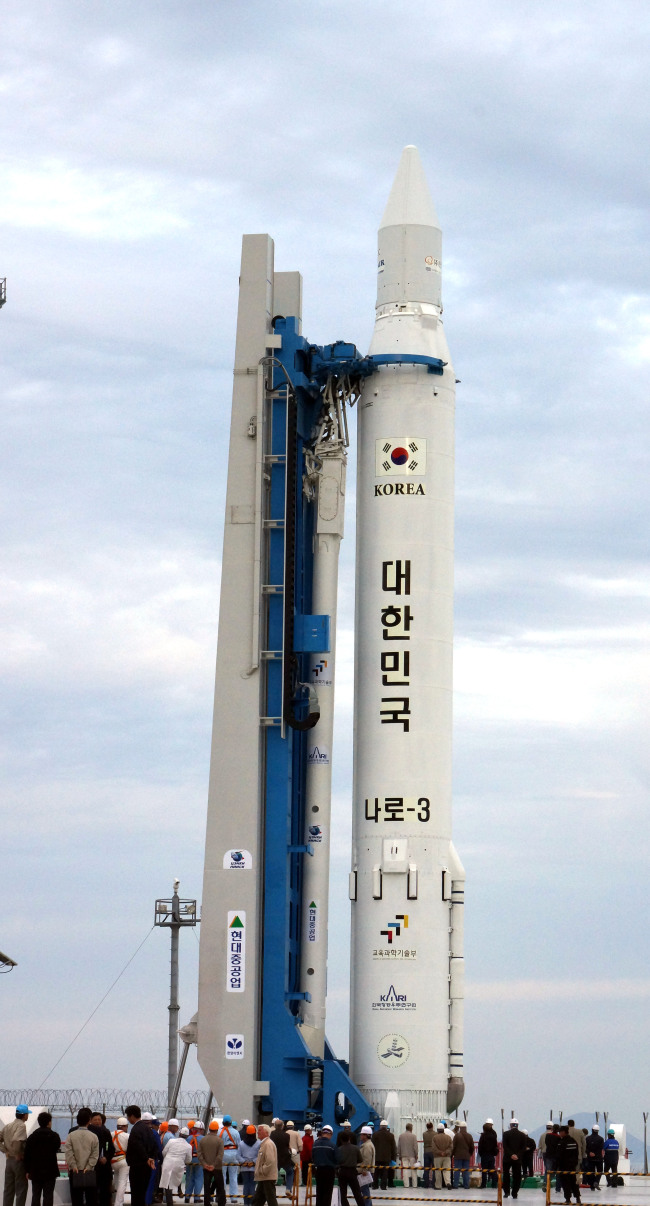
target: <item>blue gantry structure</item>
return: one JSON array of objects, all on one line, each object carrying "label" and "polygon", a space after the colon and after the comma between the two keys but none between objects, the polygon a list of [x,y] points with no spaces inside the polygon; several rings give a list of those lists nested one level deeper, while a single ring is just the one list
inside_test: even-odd
[{"label": "blue gantry structure", "polygon": [[312,577],[315,507],[303,485],[306,457],[322,405],[323,389],[332,378],[346,378],[356,387],[381,366],[407,363],[425,364],[433,374],[442,374],[444,361],[417,355],[361,357],[354,344],[340,341],[324,346],[313,345],[300,335],[296,317],[277,318],[273,324],[282,344],[266,361],[267,378],[264,461],[266,486],[262,508],[264,576],[262,630],[264,634],[263,791],[265,854],[263,914],[263,962],[260,1065],[262,1081],[269,1083],[269,1094],[261,1100],[261,1112],[302,1123],[326,1121],[335,1126],[354,1115],[355,1125],[379,1119],[350,1077],[347,1063],[337,1059],[326,1041],[323,1059],[313,1055],[302,1036],[300,1026],[301,978],[300,941],[303,925],[303,864],[314,853],[304,839],[308,733],[318,719],[318,707],[310,678],[310,656],[330,652],[330,617],[312,613]]}]

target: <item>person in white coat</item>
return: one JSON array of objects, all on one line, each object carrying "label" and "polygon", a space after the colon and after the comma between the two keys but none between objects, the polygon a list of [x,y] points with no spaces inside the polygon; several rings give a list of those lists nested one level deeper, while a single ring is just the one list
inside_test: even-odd
[{"label": "person in white coat", "polygon": [[165,1146],[160,1181],[160,1189],[165,1191],[167,1206],[173,1206],[173,1194],[180,1186],[186,1166],[192,1162],[192,1149],[190,1144],[187,1140],[189,1133],[188,1128],[183,1127],[176,1138],[170,1139]]}]

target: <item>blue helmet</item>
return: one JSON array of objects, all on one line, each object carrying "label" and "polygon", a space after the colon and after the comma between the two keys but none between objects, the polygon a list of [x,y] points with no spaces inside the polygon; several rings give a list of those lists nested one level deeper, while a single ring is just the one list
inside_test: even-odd
[{"label": "blue helmet", "polygon": [[223,1118],[223,1123],[226,1125],[232,1124],[232,1119],[230,1115],[226,1114]]}]

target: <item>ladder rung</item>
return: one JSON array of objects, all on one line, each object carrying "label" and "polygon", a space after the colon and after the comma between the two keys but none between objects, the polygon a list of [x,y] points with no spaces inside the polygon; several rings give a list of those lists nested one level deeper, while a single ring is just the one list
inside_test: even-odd
[{"label": "ladder rung", "polygon": [[260,724],[264,727],[280,727],[282,722],[281,721],[281,717],[260,717]]},{"label": "ladder rung", "polygon": [[283,655],[282,650],[263,650],[261,653],[262,660],[281,660]]},{"label": "ladder rung", "polygon": [[283,529],[285,524],[284,519],[264,519],[263,522],[265,527],[271,529]]},{"label": "ladder rung", "polygon": [[277,594],[284,594],[284,588],[282,584],[262,584],[262,593],[270,595]]}]

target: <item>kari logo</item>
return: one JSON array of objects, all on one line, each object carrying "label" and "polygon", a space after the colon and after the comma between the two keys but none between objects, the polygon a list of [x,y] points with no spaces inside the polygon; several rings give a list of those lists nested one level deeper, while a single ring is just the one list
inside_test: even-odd
[{"label": "kari logo", "polygon": [[377,1012],[409,1011],[416,1009],[416,1003],[408,1001],[407,994],[398,993],[393,985],[391,984],[387,993],[380,995],[379,1000],[372,1003],[372,1009]]},{"label": "kari logo", "polygon": [[330,761],[328,747],[322,746],[314,746],[308,750],[308,755],[307,760],[309,765],[329,765]]},{"label": "kari logo", "polygon": [[237,912],[229,911],[227,915],[226,985],[227,992],[245,992],[245,931],[246,915],[244,911]]},{"label": "kari logo", "polygon": [[317,681],[324,675],[327,670],[328,663],[325,659],[321,659],[316,665],[312,667],[312,673]]},{"label": "kari logo", "polygon": [[424,476],[426,469],[426,439],[405,436],[375,440],[376,476],[381,477]]},{"label": "kari logo", "polygon": [[225,1044],[225,1059],[238,1060],[244,1058],[244,1034],[227,1034]]},{"label": "kari logo", "polygon": [[400,936],[402,929],[408,929],[408,915],[396,915],[396,919],[388,923],[387,928],[381,932],[381,936],[386,937],[388,946],[393,945],[393,938]]},{"label": "kari logo", "polygon": [[307,927],[307,936],[308,942],[313,943],[317,942],[319,937],[319,920],[318,916],[319,912],[318,902],[312,900],[308,906]]},{"label": "kari logo", "polygon": [[317,825],[313,825],[308,827],[308,841],[313,844],[320,844],[323,839],[323,832],[321,827]]},{"label": "kari logo", "polygon": [[252,870],[252,854],[247,850],[241,848],[227,851],[224,855],[223,860],[223,869]]},{"label": "kari logo", "polygon": [[388,1034],[382,1038],[377,1048],[377,1052],[379,1060],[385,1067],[396,1068],[403,1066],[407,1061],[410,1055],[410,1048],[408,1042],[402,1035],[396,1034]]}]

